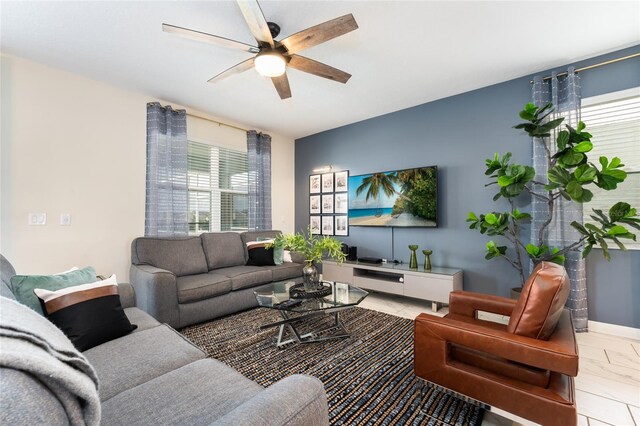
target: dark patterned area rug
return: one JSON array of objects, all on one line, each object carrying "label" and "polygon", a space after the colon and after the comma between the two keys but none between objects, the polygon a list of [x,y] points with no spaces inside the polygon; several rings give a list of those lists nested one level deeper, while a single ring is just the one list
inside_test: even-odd
[{"label": "dark patterned area rug", "polygon": [[[435,388],[428,387],[421,398],[419,383],[413,372],[413,324],[411,320],[361,308],[354,308],[341,313],[343,322],[351,333],[351,338],[290,346],[280,350],[274,346],[278,328],[259,330],[260,325],[280,320],[278,311],[262,308],[252,310],[182,329],[181,333],[214,358],[224,362],[252,380],[266,387],[287,376],[298,373],[312,375],[323,381],[327,393],[331,425],[480,425],[484,414],[483,409]],[[321,329],[319,322],[328,321],[328,317],[308,320],[306,325]]]}]

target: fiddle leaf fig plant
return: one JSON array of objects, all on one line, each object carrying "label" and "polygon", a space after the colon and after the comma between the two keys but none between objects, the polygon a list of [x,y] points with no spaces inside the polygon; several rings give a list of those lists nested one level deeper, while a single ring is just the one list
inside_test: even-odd
[{"label": "fiddle leaf fig plant", "polygon": [[[568,252],[581,249],[583,258],[587,256],[596,245],[601,248],[606,259],[610,261],[609,242],[614,242],[621,250],[627,250],[621,240],[626,239],[636,241],[636,236],[630,228],[640,229],[640,221],[637,210],[624,201],[616,202],[607,213],[593,208],[592,223],[582,224],[575,221],[570,225],[577,230],[580,237],[563,247],[549,247],[545,242],[545,232],[550,224],[559,198],[581,203],[590,202],[595,195],[589,188],[594,186],[609,191],[614,190],[628,176],[619,157],[608,158],[602,155],[596,164],[589,159],[588,154],[593,148],[592,135],[585,131],[586,125],[580,121],[576,128],[566,125],[564,130],[558,131],[554,142],[551,136],[562,125],[564,118],[551,118],[554,111],[552,104],[538,107],[529,102],[518,115],[525,121],[513,127],[524,130],[537,143],[542,144],[547,160],[547,182],[535,181],[535,170],[530,166],[511,163],[512,153],[501,154],[495,153],[493,158],[487,159],[485,173],[491,181],[484,186],[497,185],[499,189],[492,200],[506,199],[510,207],[509,211],[478,214],[469,211],[467,219],[470,228],[492,237],[498,236],[506,240],[507,245],[500,245],[492,240],[486,244],[485,259],[504,258],[518,271],[523,285],[525,280],[524,269],[526,260],[531,259],[535,265],[543,260],[563,264]],[[522,193],[546,202],[548,213],[536,235],[531,240],[522,234],[523,224],[531,220],[531,215],[515,208],[515,201]]]}]

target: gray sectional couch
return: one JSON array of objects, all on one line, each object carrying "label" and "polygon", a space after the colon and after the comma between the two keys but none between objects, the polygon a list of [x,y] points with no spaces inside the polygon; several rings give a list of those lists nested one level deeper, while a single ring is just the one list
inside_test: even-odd
[{"label": "gray sectional couch", "polygon": [[[327,403],[324,388],[320,381],[309,376],[295,375],[282,380],[265,389],[219,361],[207,358],[203,352],[166,324],[162,324],[135,306],[135,290],[129,284],[119,284],[120,296],[126,315],[138,328],[132,333],[92,348],[77,356],[86,358],[97,376],[100,391],[95,397],[102,425],[328,425]],[[21,369],[7,367],[8,350],[0,359],[0,424],[22,425],[45,424],[85,424],[86,422],[72,422],[69,410],[70,404],[60,398],[60,389],[50,387],[28,372]],[[9,279],[15,272],[9,263],[0,255],[2,278],[0,304],[0,319],[4,330],[12,328],[6,312],[20,308],[25,323],[35,322],[39,330],[53,325],[32,310],[7,299],[13,299]],[[14,347],[17,343],[4,333],[0,337],[0,350]],[[25,344],[24,359],[33,358],[32,350]],[[79,406],[87,406],[80,401]]]},{"label": "gray sectional couch", "polygon": [[303,259],[294,257],[295,262],[272,266],[247,266],[248,254],[246,243],[262,238],[273,238],[281,232],[273,230],[238,233],[234,232],[220,232],[204,233],[199,236],[179,238],[141,237],[132,240],[130,280],[136,290],[138,306],[158,320],[178,328],[212,319],[258,306],[253,292],[261,289],[274,282],[291,281],[302,282]]}]

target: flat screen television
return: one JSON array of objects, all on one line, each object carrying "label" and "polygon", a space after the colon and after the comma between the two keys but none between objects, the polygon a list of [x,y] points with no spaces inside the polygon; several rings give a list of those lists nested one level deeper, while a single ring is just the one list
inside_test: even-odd
[{"label": "flat screen television", "polygon": [[375,173],[363,175],[350,176],[348,181],[349,195],[349,206],[348,210],[350,226],[399,227],[437,227],[437,166],[423,167]]}]

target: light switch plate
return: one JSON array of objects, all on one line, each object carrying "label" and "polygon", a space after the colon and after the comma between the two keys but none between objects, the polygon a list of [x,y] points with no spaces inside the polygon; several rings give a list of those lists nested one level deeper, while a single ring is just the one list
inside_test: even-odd
[{"label": "light switch plate", "polygon": [[61,213],[60,216],[60,225],[63,226],[70,226],[71,224],[71,215],[68,213]]},{"label": "light switch plate", "polygon": [[28,216],[28,225],[38,226],[41,225],[46,225],[46,213],[29,213]]}]

